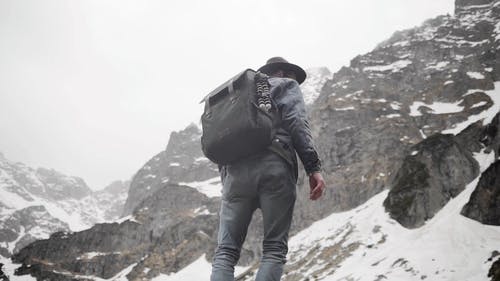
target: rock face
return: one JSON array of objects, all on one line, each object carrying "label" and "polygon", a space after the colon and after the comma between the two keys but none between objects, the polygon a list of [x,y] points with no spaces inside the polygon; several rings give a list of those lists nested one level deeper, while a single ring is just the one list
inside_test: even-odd
[{"label": "rock face", "polygon": [[[488,5],[479,7],[465,7],[453,16],[441,16],[428,20],[421,26],[413,29],[396,32],[392,37],[378,45],[374,51],[354,58],[349,67],[344,67],[334,74],[332,79],[326,82],[318,99],[312,106],[312,127],[319,153],[323,158],[326,180],[333,187],[328,189],[327,204],[303,203],[314,218],[324,216],[327,212],[349,209],[358,205],[388,186],[407,155],[413,151],[413,146],[436,133],[457,134],[473,121],[485,118],[483,113],[490,110],[488,117],[494,115],[499,111],[494,102],[498,96],[495,83],[500,77],[500,57],[496,54],[500,44],[499,37],[500,5],[498,0]],[[459,146],[455,146],[456,151],[460,151]]]},{"label": "rock face", "polygon": [[431,218],[452,198],[458,195],[465,187],[471,181],[479,174],[478,164],[469,149],[460,145],[452,135],[435,134],[414,146],[413,152],[404,159],[401,167],[396,174],[395,178],[391,184],[392,188],[384,204],[391,216],[404,226],[411,228],[422,226],[426,220]]},{"label": "rock face", "polygon": [[[476,6],[473,1],[461,2],[456,15],[436,17],[413,29],[397,32],[371,52],[354,58],[349,67],[344,67],[323,83],[323,78],[317,78],[318,85],[308,85],[314,101],[309,104],[311,126],[318,150],[323,160],[324,176],[328,185],[325,199],[312,203],[307,197],[309,190],[304,172],[299,176],[298,193],[291,235],[335,211],[346,210],[358,206],[384,189],[393,187],[385,208],[403,225],[411,228],[421,225],[461,191],[481,171],[473,155],[498,149],[499,141],[492,127],[485,127],[500,109],[500,58],[497,54],[500,44],[500,1],[489,2],[487,6]],[[130,280],[148,280],[155,276],[178,271],[204,254],[208,259],[212,256],[217,231],[220,184],[217,168],[204,157],[199,146],[200,129],[192,125],[182,131],[173,133],[166,148],[146,163],[133,177],[123,214],[128,216],[121,223],[97,225],[83,232],[53,235],[50,239],[34,242],[12,257],[24,265],[20,272],[54,280],[69,280],[74,276],[84,279],[126,276]],[[242,254],[241,264],[250,265],[258,261],[261,235],[259,212],[256,212]],[[335,239],[357,228],[346,221],[346,228],[335,234]],[[334,255],[337,248],[331,247],[318,258],[324,260]],[[299,257],[295,272],[303,271],[304,260]],[[381,241],[385,239],[381,232],[373,229]],[[355,244],[346,255],[361,245]]]},{"label": "rock face", "polygon": [[491,277],[491,281],[500,281],[500,259],[497,259],[497,261],[493,263],[493,264],[488,273],[488,277]]},{"label": "rock face", "polygon": [[204,181],[218,176],[218,168],[203,156],[200,146],[201,131],[195,124],[188,126],[184,131],[172,133],[166,149],[158,154],[146,163],[134,176],[131,181],[129,194],[125,204],[123,214],[124,216],[132,214],[136,206],[142,202],[147,196],[155,192],[167,182],[185,182]]},{"label": "rock face", "polygon": [[103,221],[112,221],[122,217],[123,209],[126,201],[128,197],[128,192],[130,185],[130,180],[125,181],[117,181],[113,182],[109,185],[103,189],[94,192],[91,197],[97,199],[97,205],[103,210],[102,215]]},{"label": "rock face", "polygon": [[[485,171],[482,174],[476,189],[472,194],[469,202],[463,207],[462,214],[465,216],[478,221],[484,224],[496,225],[500,225],[500,163],[498,160],[493,164]],[[500,154],[500,114],[496,115],[491,124],[486,127],[482,135],[482,142],[488,146],[497,159]]]},{"label": "rock face", "polygon": [[73,177],[68,177],[52,169],[38,168],[36,172],[38,177],[40,181],[44,183],[47,188],[44,189],[44,195],[50,198],[55,200],[59,200],[69,198],[81,199],[86,196],[90,195],[92,192],[90,189],[81,178]]},{"label": "rock face", "polygon": [[[487,151],[498,157],[499,153],[498,148],[500,137],[497,129],[499,125],[500,114],[497,114],[490,124],[483,127],[478,121],[456,136],[450,135],[435,134],[413,147],[410,155],[406,156],[401,167],[390,184],[392,188],[384,204],[391,217],[406,227],[413,228],[421,226],[429,219],[433,217],[449,200],[463,191],[467,184],[479,175],[479,165],[472,155],[481,151]],[[494,164],[481,175],[481,179],[468,204],[464,207],[463,214],[484,223],[498,224],[499,213],[496,208],[500,189],[494,185],[498,174],[494,167],[498,164]]]},{"label": "rock face", "polygon": [[476,189],[473,193],[469,202],[464,207],[462,211],[463,215],[480,222],[484,224],[495,225],[500,226],[500,161],[497,161],[487,169],[482,175],[479,181],[479,183]]}]

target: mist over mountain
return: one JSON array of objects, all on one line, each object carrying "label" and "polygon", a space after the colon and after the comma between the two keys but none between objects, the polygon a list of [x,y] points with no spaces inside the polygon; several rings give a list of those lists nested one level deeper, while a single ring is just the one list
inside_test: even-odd
[{"label": "mist over mountain", "polygon": [[[306,175],[301,171],[284,280],[498,280],[500,273],[499,157],[500,153],[500,0],[456,0],[455,15],[444,15],[428,20],[418,27],[396,32],[372,51],[353,58],[349,65],[332,74],[325,68],[308,69],[308,77],[302,87],[309,110],[311,126],[317,147],[323,161],[324,176],[328,185],[325,197],[318,202],[309,202]],[[8,267],[24,277],[33,276],[39,280],[207,280],[216,241],[221,185],[217,167],[202,155],[200,145],[201,129],[193,124],[181,131],[172,133],[166,148],[144,164],[131,180],[127,198],[121,213],[124,217],[113,223],[99,223],[88,229],[71,232],[61,218],[44,219],[52,230],[63,229],[47,238],[38,237],[15,249],[4,247],[8,253],[14,253]],[[89,193],[81,181],[58,176],[55,172],[44,172],[39,176],[29,168],[15,167],[16,172],[2,173],[2,188],[23,202],[14,208],[2,200],[0,207],[13,212],[34,205],[25,203],[43,199],[41,189],[51,187],[51,198],[77,199],[67,197],[66,190],[78,190],[77,195],[85,197]],[[243,247],[238,280],[253,280],[261,249],[261,215],[256,212]],[[47,217],[43,210],[34,209],[31,216]],[[36,186],[33,177],[45,179],[48,184]],[[2,164],[2,170],[14,169],[15,164]],[[26,182],[13,184],[23,177]]]}]

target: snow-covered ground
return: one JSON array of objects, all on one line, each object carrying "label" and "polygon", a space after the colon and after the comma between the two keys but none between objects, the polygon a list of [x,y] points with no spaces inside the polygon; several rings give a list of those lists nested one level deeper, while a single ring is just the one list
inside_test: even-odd
[{"label": "snow-covered ground", "polygon": [[[195,261],[178,272],[169,275],[161,274],[155,278],[152,279],[152,281],[188,281],[208,280],[211,272],[211,264],[206,259],[205,255],[202,255]],[[235,269],[235,276],[247,270],[247,267],[241,267],[237,266]]]},{"label": "snow-covered ground", "polygon": [[[351,211],[333,214],[299,233],[290,239],[289,265],[303,263],[299,270],[287,273],[290,275],[299,273],[303,276],[315,276],[315,280],[333,281],[338,280],[450,280],[473,281],[488,280],[487,273],[493,261],[488,261],[493,251],[500,250],[500,227],[484,225],[459,214],[461,210],[468,200],[478,181],[478,177],[458,196],[450,201],[437,215],[420,228],[411,230],[403,227],[389,216],[382,205],[389,191],[384,191],[375,196],[366,203]],[[494,154],[475,154],[483,172],[494,160]]]}]

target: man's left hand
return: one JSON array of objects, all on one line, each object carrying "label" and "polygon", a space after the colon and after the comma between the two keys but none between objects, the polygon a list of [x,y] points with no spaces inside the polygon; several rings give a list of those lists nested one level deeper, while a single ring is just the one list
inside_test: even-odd
[{"label": "man's left hand", "polygon": [[325,182],[320,172],[314,172],[313,174],[309,176],[310,194],[310,198],[311,200],[315,200],[319,199],[322,195],[325,188]]}]

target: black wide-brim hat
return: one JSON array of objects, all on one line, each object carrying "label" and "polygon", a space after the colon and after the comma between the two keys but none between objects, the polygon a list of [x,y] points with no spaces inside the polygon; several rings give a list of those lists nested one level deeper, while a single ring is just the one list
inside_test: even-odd
[{"label": "black wide-brim hat", "polygon": [[297,81],[300,85],[304,81],[306,77],[306,73],[300,66],[290,63],[283,58],[281,57],[273,57],[268,60],[265,65],[259,68],[258,71],[259,71],[268,75],[274,74],[273,73],[277,70],[292,71],[296,74]]}]

